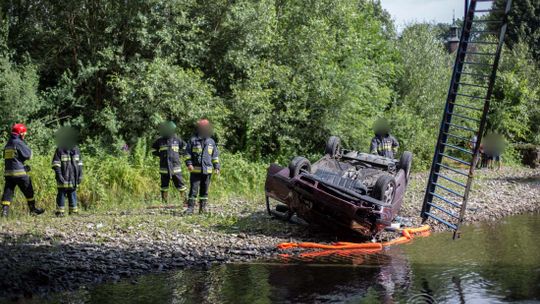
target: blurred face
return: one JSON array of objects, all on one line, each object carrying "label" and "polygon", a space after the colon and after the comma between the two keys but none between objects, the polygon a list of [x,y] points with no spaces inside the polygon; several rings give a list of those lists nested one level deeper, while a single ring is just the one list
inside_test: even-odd
[{"label": "blurred face", "polygon": [[212,133],[212,129],[210,125],[205,125],[203,126],[198,126],[198,133],[201,137],[205,138],[210,137]]},{"label": "blurred face", "polygon": [[75,130],[71,128],[65,127],[67,128],[61,128],[61,129],[57,131],[55,140],[58,147],[69,149],[70,149],[76,146],[77,142],[77,134]]},{"label": "blurred face", "polygon": [[27,132],[24,132],[20,134],[20,136],[23,140],[26,136]]}]

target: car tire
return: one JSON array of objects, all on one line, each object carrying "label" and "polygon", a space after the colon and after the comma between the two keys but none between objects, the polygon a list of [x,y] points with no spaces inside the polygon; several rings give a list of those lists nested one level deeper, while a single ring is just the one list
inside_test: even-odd
[{"label": "car tire", "polygon": [[394,199],[396,192],[397,185],[394,177],[390,175],[385,174],[380,176],[377,180],[373,189],[373,197],[381,201],[386,204],[391,205]]},{"label": "car tire", "polygon": [[294,158],[293,159],[289,164],[289,171],[290,171],[289,175],[291,178],[295,177],[304,171],[311,172],[311,164],[309,160],[304,157],[298,156]]},{"label": "car tire", "polygon": [[325,154],[330,156],[330,157],[334,158],[340,154],[341,146],[341,141],[339,137],[335,136],[331,136],[327,141],[325,149]]},{"label": "car tire", "polygon": [[406,151],[401,155],[398,165],[398,169],[402,169],[405,171],[405,175],[408,183],[409,179],[411,171],[413,156],[412,152]]}]

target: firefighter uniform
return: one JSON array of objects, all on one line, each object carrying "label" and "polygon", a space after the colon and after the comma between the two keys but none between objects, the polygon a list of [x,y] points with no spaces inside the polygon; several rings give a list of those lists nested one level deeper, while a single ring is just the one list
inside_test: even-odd
[{"label": "firefighter uniform", "polygon": [[63,216],[65,209],[65,198],[67,195],[69,206],[69,214],[78,214],[76,190],[82,181],[83,169],[83,164],[81,154],[78,147],[68,148],[59,148],[55,151],[52,162],[52,168],[55,172],[55,176],[56,178],[58,191],[57,196],[57,216]]},{"label": "firefighter uniform", "polygon": [[399,148],[399,143],[396,138],[389,134],[383,135],[377,135],[373,138],[371,142],[370,153],[379,155],[385,157],[390,158],[394,158],[394,154],[397,153],[397,149]]},{"label": "firefighter uniform", "polygon": [[184,183],[182,177],[181,158],[185,153],[185,149],[186,145],[184,141],[174,135],[169,137],[162,137],[155,141],[152,147],[152,154],[160,159],[161,190],[163,193],[168,191],[171,179],[173,182],[175,187],[181,192],[185,192],[187,188]]},{"label": "firefighter uniform", "polygon": [[5,168],[4,174],[5,178],[5,182],[4,191],[2,197],[2,204],[5,208],[4,215],[7,215],[7,211],[13,199],[16,187],[19,187],[25,197],[31,212],[36,214],[43,213],[42,209],[35,208],[34,190],[30,176],[28,175],[29,167],[24,165],[25,161],[29,160],[32,155],[32,151],[26,144],[20,135],[16,134],[12,134],[5,146],[3,153]]},{"label": "firefighter uniform", "polygon": [[219,153],[218,148],[214,140],[208,137],[202,137],[197,135],[192,137],[188,143],[186,152],[187,156],[186,163],[187,166],[193,166],[190,176],[190,187],[188,203],[188,212],[192,213],[197,196],[199,196],[200,212],[204,212],[205,211],[208,198],[208,192],[212,173],[216,170],[220,170]]}]

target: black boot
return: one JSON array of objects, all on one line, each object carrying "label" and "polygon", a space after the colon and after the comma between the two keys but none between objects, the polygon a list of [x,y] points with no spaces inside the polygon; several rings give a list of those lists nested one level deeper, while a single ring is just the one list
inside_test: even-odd
[{"label": "black boot", "polygon": [[193,199],[189,199],[188,201],[188,205],[186,211],[185,210],[186,215],[192,215],[194,213],[195,201]]},{"label": "black boot", "polygon": [[40,208],[36,208],[35,206],[35,202],[34,201],[30,201],[29,203],[28,201],[28,207],[31,215],[39,215],[43,213],[44,213],[44,209]]},{"label": "black boot", "polygon": [[3,205],[2,212],[2,217],[8,217],[9,213],[9,205]]},{"label": "black boot", "polygon": [[207,200],[200,200],[199,203],[199,214],[204,214],[208,212],[207,207]]},{"label": "black boot", "polygon": [[69,207],[69,215],[78,215],[79,213],[78,207]]},{"label": "black boot", "polygon": [[56,217],[64,217],[65,215],[65,211],[64,207],[57,207],[55,214]]}]

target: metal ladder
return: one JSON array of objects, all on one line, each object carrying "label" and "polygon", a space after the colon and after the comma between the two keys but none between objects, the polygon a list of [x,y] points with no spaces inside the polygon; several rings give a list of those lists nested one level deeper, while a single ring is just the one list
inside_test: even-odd
[{"label": "metal ladder", "polygon": [[453,238],[459,237],[459,228],[464,218],[475,169],[478,159],[482,136],[484,131],[498,66],[507,26],[507,17],[511,7],[511,0],[507,0],[503,9],[493,8],[495,0],[471,0],[467,7],[444,112],[440,128],[421,213],[424,222],[430,218],[449,227],[454,231]]}]

